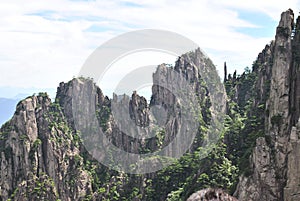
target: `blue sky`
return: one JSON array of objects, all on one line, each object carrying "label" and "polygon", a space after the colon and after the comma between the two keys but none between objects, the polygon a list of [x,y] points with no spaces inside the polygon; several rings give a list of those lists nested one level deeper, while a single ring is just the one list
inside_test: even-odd
[{"label": "blue sky", "polygon": [[78,74],[84,62],[94,49],[106,41],[125,32],[146,28],[163,29],[175,32],[183,35],[198,43],[202,50],[204,50],[222,72],[223,61],[227,61],[230,72],[237,68],[239,73],[247,66],[251,66],[257,55],[274,37],[276,27],[282,11],[292,8],[297,15],[300,4],[299,0],[273,1],[265,0],[254,0],[248,3],[238,0],[188,0],[184,1],[168,0],[155,1],[151,0],[125,0],[73,1],[69,0],[37,1],[21,1],[14,0],[0,3],[0,64],[1,68],[0,81],[0,97],[12,98],[18,94],[23,94],[47,90],[53,94],[60,81],[68,81]]},{"label": "blue sky", "polygon": [[238,17],[241,19],[256,25],[256,27],[245,27],[237,28],[236,31],[248,35],[258,38],[269,37],[273,37],[275,33],[275,27],[277,26],[278,22],[273,19],[265,13],[261,12],[249,11],[251,12],[245,11],[241,11],[239,12],[238,13]]}]

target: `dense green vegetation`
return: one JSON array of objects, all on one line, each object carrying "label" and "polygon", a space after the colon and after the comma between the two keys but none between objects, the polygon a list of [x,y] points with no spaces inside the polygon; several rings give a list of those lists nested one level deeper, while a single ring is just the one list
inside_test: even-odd
[{"label": "dense green vegetation", "polygon": [[[239,174],[250,174],[251,170],[249,166],[249,158],[257,138],[264,136],[265,105],[266,97],[260,98],[256,88],[257,75],[260,67],[258,63],[254,63],[252,72],[248,67],[242,75],[230,77],[225,82],[226,91],[229,97],[227,117],[226,120],[226,126],[227,130],[225,136],[225,141],[227,145],[227,155],[233,164],[237,166],[239,170]],[[267,87],[265,96],[268,96],[269,87],[268,83],[264,83],[264,86]],[[274,121],[279,121],[277,116]]]}]

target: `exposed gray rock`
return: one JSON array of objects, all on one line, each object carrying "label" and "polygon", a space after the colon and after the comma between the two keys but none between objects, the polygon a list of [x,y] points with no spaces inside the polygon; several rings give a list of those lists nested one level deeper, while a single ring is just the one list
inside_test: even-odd
[{"label": "exposed gray rock", "polygon": [[[299,200],[299,195],[300,191],[299,186],[300,176],[299,161],[300,152],[299,145],[299,129],[297,129],[296,124],[299,117],[299,75],[299,61],[298,56],[299,48],[299,19],[294,26],[294,16],[293,11],[289,9],[287,12],[282,13],[280,22],[277,28],[275,40],[268,46],[264,50],[259,56],[257,62],[261,65],[258,74],[258,78],[256,85],[259,90],[258,96],[256,100],[257,104],[267,98],[265,120],[265,137],[257,139],[256,144],[250,159],[251,169],[252,173],[248,176],[242,175],[236,190],[235,195],[241,200],[253,201],[258,200],[263,201],[278,200]],[[269,79],[271,80],[270,84],[269,93],[263,85]]]},{"label": "exposed gray rock", "polygon": [[229,195],[220,189],[204,189],[202,190],[201,190],[192,194],[187,200],[188,201],[238,201],[237,199]]},{"label": "exposed gray rock", "polygon": [[[201,80],[200,71],[210,72],[213,66],[211,61],[198,49],[181,56],[176,63],[175,67],[168,67],[164,64],[159,66],[153,76],[155,84],[152,89],[153,95],[149,106],[145,98],[134,92],[131,97],[124,95],[120,96],[114,95],[113,99],[104,96],[100,88],[91,80],[83,78],[78,78],[66,83],[60,83],[54,104],[45,93],[29,97],[19,103],[12,119],[0,129],[0,199],[5,200],[9,199],[16,200],[82,200],[87,199],[102,200],[105,193],[101,195],[94,190],[91,174],[85,166],[83,157],[91,158],[79,139],[78,126],[85,125],[91,123],[100,127],[109,141],[121,149],[131,153],[142,153],[160,149],[174,139],[178,131],[188,131],[198,132],[196,124],[184,124],[180,116],[184,114],[179,108],[191,102],[183,102],[178,96],[194,94],[197,108],[201,105],[207,106],[198,111],[196,115],[208,116],[208,110],[211,106],[210,99],[214,99],[219,103],[215,109],[225,111],[225,93],[223,88],[219,86],[219,93],[210,94]],[[145,138],[135,139],[127,134],[145,135],[149,136],[155,122],[163,133],[159,138],[155,136],[147,141]],[[187,137],[183,135],[182,139],[176,141],[178,144],[166,151],[172,156],[178,154],[177,147],[185,143],[183,139]],[[124,109],[124,104],[127,115],[120,119],[116,119],[113,114],[114,110],[119,112]],[[92,114],[98,122],[90,122],[91,119],[82,118],[81,114]],[[217,84],[212,82],[219,77],[215,75],[209,78],[208,86]],[[145,182],[141,176],[140,193],[145,190]],[[179,92],[187,83],[191,86],[187,92]],[[119,156],[114,156],[114,161],[127,160]],[[126,125],[129,121],[134,124],[134,128]],[[188,151],[195,149],[199,146],[195,144]],[[100,152],[100,157],[111,157]],[[130,130],[122,130],[122,124]],[[192,97],[187,95],[186,100],[190,101]],[[96,138],[90,138],[90,142],[95,142]],[[116,181],[112,177],[111,186]],[[158,85],[161,81],[166,85]],[[154,109],[157,105],[161,108]],[[158,111],[163,111],[159,116]],[[157,158],[157,163],[162,163]],[[149,169],[154,168],[149,165]],[[134,164],[138,168],[138,164]]]},{"label": "exposed gray rock", "polygon": [[78,155],[79,151],[78,146],[73,138],[72,133],[67,124],[58,105],[51,103],[51,100],[44,94],[40,94],[42,95],[29,97],[18,104],[15,114],[11,120],[1,128],[1,136],[0,175],[1,197],[4,201],[9,198],[16,200],[55,200],[59,198],[63,200],[79,200],[84,198],[91,189],[90,177],[80,166],[82,158]]}]

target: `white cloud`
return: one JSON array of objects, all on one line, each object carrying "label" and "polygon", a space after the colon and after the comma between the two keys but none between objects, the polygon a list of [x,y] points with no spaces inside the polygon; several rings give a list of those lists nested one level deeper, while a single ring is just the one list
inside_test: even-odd
[{"label": "white cloud", "polygon": [[299,0],[284,0],[286,1],[278,0],[252,0],[251,2],[245,3],[245,1],[235,0],[220,0],[219,2],[222,6],[226,6],[232,8],[240,9],[248,11],[257,12],[262,12],[266,14],[272,18],[277,21],[280,19],[280,13],[290,8],[293,9],[295,14],[299,13],[299,9],[298,9],[300,4]]},{"label": "white cloud", "polygon": [[[120,0],[76,1],[58,0],[43,2],[24,1],[21,3],[16,0],[0,4],[0,59],[1,73],[0,86],[12,86],[52,88],[57,86],[60,81],[67,81],[77,74],[88,55],[99,45],[109,39],[119,34],[132,30],[146,28],[154,28],[170,30],[186,36],[199,44],[201,48],[209,54],[216,65],[221,66],[225,60],[233,66],[243,68],[250,65],[260,51],[272,38],[260,38],[243,34],[235,30],[239,28],[250,28],[257,27],[256,24],[240,19],[237,11],[262,12],[276,20],[280,17],[280,13],[290,7],[296,9],[300,1],[292,0],[282,1],[255,0],[250,3],[238,0],[202,0],[177,1],[165,0],[160,1],[146,0]],[[94,31],[87,31],[94,27]]]}]

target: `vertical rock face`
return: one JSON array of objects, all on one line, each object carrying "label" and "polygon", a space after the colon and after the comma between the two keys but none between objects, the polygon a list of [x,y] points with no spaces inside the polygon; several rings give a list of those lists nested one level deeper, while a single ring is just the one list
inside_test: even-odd
[{"label": "vertical rock face", "polygon": [[292,94],[291,99],[292,123],[296,125],[298,121],[300,116],[300,89],[299,91],[300,83],[300,66],[299,68],[300,62],[300,32],[299,34],[300,28],[300,17],[298,17],[296,21],[296,23],[293,34],[294,34],[292,42],[292,55],[293,59],[292,68],[290,75],[291,83],[291,91],[290,93]]},{"label": "vertical rock face", "polygon": [[299,159],[300,153],[300,138],[299,140],[300,132],[300,120],[299,116],[300,112],[300,68],[299,69],[300,61],[299,57],[300,43],[300,35],[299,31],[300,25],[300,17],[298,17],[295,27],[294,33],[294,37],[292,43],[292,65],[291,63],[292,68],[290,74],[290,109],[289,107],[290,113],[289,118],[290,122],[289,137],[288,150],[287,167],[287,178],[286,185],[284,189],[284,199],[288,201],[295,201],[300,199],[300,185],[299,187],[300,179]]},{"label": "vertical rock face", "polygon": [[70,130],[58,105],[51,103],[50,99],[43,93],[38,96],[32,96],[22,101],[17,105],[17,109],[12,119],[1,128],[1,138],[0,173],[1,199],[5,200],[9,198],[16,200],[55,200],[59,198],[63,200],[76,200],[84,197],[89,190],[91,190],[91,185],[88,174],[80,168],[80,161],[78,145],[74,139]]},{"label": "vertical rock face", "polygon": [[[260,64],[260,69],[257,69],[258,73],[258,79],[255,84],[259,90],[255,101],[260,102],[266,99],[265,124],[265,137],[261,137],[256,140],[256,145],[250,158],[252,173],[249,177],[241,176],[235,195],[236,194],[240,200],[263,200],[267,201],[274,200],[300,200],[299,193],[300,193],[299,184],[300,179],[299,164],[299,159],[296,158],[300,155],[299,144],[299,128],[297,127],[299,119],[299,67],[299,26],[299,17],[295,26],[293,10],[289,10],[281,14],[281,19],[276,31],[275,41],[268,45],[258,57],[257,64]],[[267,80],[271,80],[269,86],[263,86],[264,83],[268,83]]]}]

